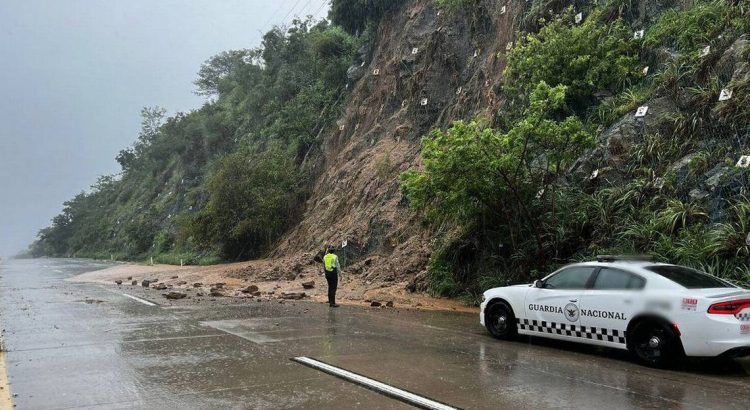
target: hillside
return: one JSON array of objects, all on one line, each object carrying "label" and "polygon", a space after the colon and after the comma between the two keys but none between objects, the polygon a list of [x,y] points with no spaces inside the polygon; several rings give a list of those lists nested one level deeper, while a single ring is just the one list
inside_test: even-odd
[{"label": "hillside", "polygon": [[212,99],[200,110],[163,120],[156,110],[145,111],[144,130],[135,146],[121,153],[122,175],[103,178],[94,189],[73,199],[31,249],[35,256],[91,256],[201,263],[267,256],[279,262],[267,270],[275,276],[293,275],[297,265],[312,263],[312,255],[326,243],[341,244],[344,267],[368,283],[407,281],[409,289],[448,296],[476,295],[485,286],[534,278],[563,263],[607,252],[635,252],[698,267],[743,283],[750,283],[750,203],[747,198],[750,125],[750,3],[746,1],[599,1],[510,1],[478,0],[384,1],[375,6],[355,0],[333,1],[332,23],[299,22],[287,31],[275,30],[267,35],[262,49],[225,53],[210,60],[200,71],[197,87]]}]

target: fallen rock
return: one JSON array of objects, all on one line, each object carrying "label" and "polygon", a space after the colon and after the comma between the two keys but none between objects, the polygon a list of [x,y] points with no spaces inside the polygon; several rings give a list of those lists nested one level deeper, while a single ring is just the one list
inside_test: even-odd
[{"label": "fallen rock", "polygon": [[167,285],[163,283],[160,283],[153,286],[153,288],[157,290],[163,290],[167,289]]},{"label": "fallen rock", "polygon": [[126,279],[129,281],[133,280],[132,276],[130,276]]},{"label": "fallen rock", "polygon": [[175,275],[176,276],[172,276],[171,279],[178,279],[179,276]]},{"label": "fallen rock", "polygon": [[282,292],[280,297],[283,299],[287,299],[296,300],[302,299],[307,295],[303,292]]},{"label": "fallen rock", "polygon": [[136,280],[132,280],[131,284],[132,286],[136,286],[138,285],[138,281]]},{"label": "fallen rock", "polygon": [[163,295],[164,297],[168,299],[174,300],[178,299],[182,299],[186,297],[187,296],[185,293],[177,292],[173,292],[175,291],[164,294]]},{"label": "fallen rock", "polygon": [[313,281],[307,281],[309,282],[304,282],[301,284],[304,289],[311,289],[315,287],[315,282]]},{"label": "fallen rock", "polygon": [[224,297],[225,295],[220,289],[216,288],[211,288],[210,291],[209,295],[213,297]]},{"label": "fallen rock", "polygon": [[394,302],[392,301],[388,301],[385,306],[390,308],[393,307],[394,307]]},{"label": "fallen rock", "polygon": [[193,287],[198,288],[198,287],[202,287],[203,285],[202,283],[198,282],[197,283],[193,283]]},{"label": "fallen rock", "polygon": [[259,297],[261,296],[261,292],[259,291],[257,291],[252,293],[251,292],[252,296]]},{"label": "fallen rock", "polygon": [[115,283],[118,285],[120,285],[124,282],[121,280],[115,280]]},{"label": "fallen rock", "polygon": [[195,295],[198,297],[201,297],[205,295],[201,292],[199,292]]},{"label": "fallen rock", "polygon": [[247,293],[252,294],[259,293],[259,289],[258,286],[254,285],[250,285],[240,291],[243,293]]},{"label": "fallen rock", "polygon": [[151,283],[151,281],[149,280],[143,280],[141,283],[142,287],[149,287]]},{"label": "fallen rock", "polygon": [[185,281],[180,281],[175,284],[178,286],[186,285],[188,283]]},{"label": "fallen rock", "polygon": [[382,306],[381,302],[377,301],[372,301],[370,304],[371,307],[378,307]]}]

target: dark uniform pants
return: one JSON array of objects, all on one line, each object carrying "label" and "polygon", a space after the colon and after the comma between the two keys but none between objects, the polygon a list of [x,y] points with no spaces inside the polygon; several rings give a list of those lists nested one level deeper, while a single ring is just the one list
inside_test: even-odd
[{"label": "dark uniform pants", "polygon": [[330,305],[335,305],[335,297],[337,288],[338,280],[338,273],[335,269],[334,271],[325,271],[325,275],[328,286],[328,300]]}]

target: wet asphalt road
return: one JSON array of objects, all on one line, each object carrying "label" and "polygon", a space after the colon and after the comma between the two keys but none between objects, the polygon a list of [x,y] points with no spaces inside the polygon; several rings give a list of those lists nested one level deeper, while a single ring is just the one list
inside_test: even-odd
[{"label": "wet asphalt road", "polygon": [[[750,364],[747,360],[720,362],[689,362],[684,369],[673,371],[648,369],[631,362],[625,353],[537,339],[503,342],[490,339],[474,315],[344,307],[331,309],[324,305],[301,302],[278,302],[228,299],[210,303],[189,299],[170,304],[157,291],[128,286],[119,287],[64,282],[64,278],[105,266],[87,261],[65,260],[40,260],[32,261],[4,261],[0,266],[0,326],[4,331],[9,382],[18,409],[121,408],[253,408],[399,409],[411,407],[398,401],[291,361],[291,357],[308,356],[460,408],[494,409],[587,408],[597,409],[662,408],[678,409],[695,408],[738,409],[750,408]],[[153,307],[122,295],[126,293],[159,303]]]}]

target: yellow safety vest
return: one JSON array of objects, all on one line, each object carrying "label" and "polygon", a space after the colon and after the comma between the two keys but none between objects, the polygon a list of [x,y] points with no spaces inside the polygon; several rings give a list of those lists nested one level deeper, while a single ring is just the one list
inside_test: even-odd
[{"label": "yellow safety vest", "polygon": [[324,262],[325,270],[329,272],[334,271],[338,264],[337,257],[334,253],[329,253],[324,256]]}]

